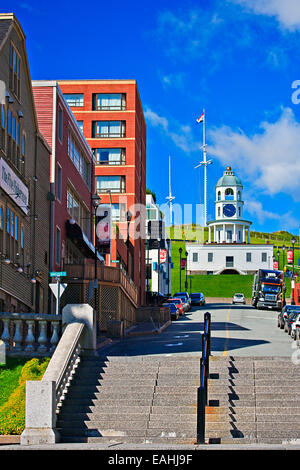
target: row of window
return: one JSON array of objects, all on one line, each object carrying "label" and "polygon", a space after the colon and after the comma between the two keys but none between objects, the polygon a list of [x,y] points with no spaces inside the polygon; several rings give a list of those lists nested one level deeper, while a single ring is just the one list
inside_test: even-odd
[{"label": "row of window", "polygon": [[[111,94],[104,93],[92,94],[92,110],[105,110],[114,111],[114,110],[118,111],[126,109],[126,95],[119,93],[109,93]],[[75,94],[64,94],[64,97],[70,107],[84,107],[84,94],[77,93]]]},{"label": "row of window", "polygon": [[89,238],[91,237],[91,215],[87,208],[83,204],[75,194],[69,187],[67,190],[67,210],[69,214],[78,224]]},{"label": "row of window", "polygon": [[21,255],[21,260],[24,254],[24,230],[22,225],[18,216],[14,211],[7,207],[0,206],[0,252],[5,254],[9,259],[17,261],[17,254]]},{"label": "row of window", "polygon": [[90,189],[91,181],[91,166],[89,162],[85,158],[77,142],[71,133],[69,131],[68,140],[68,154],[80,174]]},{"label": "row of window", "polygon": [[[225,200],[234,200],[234,192],[232,188],[227,188],[225,191]],[[217,196],[218,201],[222,200],[221,199],[221,191],[218,191]],[[239,190],[237,193],[237,200],[241,200],[241,193]]]},{"label": "row of window", "polygon": [[10,47],[9,72],[9,88],[20,101],[20,76],[21,62],[20,57],[14,45],[11,42]]},{"label": "row of window", "polygon": [[[195,252],[193,252],[192,255],[192,261],[194,262],[198,262],[199,260],[199,253]],[[207,261],[209,262],[213,262],[214,256],[215,255],[211,252],[207,253]],[[252,253],[248,252],[247,254],[246,252],[246,262],[252,262]],[[261,262],[267,262],[267,253],[263,252],[261,254]],[[232,257],[225,257],[227,258],[225,259],[230,258]],[[233,257],[231,258],[233,259]]]},{"label": "row of window", "polygon": [[9,109],[11,108],[6,109],[5,105],[1,105],[0,114],[1,114],[0,125],[0,149],[6,154],[8,158],[14,165],[18,169],[21,174],[25,175],[25,163],[26,141],[26,133],[21,130],[20,119],[13,110]]}]

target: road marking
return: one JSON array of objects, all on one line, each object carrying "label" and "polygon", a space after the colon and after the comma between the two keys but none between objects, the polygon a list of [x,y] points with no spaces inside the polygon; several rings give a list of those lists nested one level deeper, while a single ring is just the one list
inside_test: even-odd
[{"label": "road marking", "polygon": [[224,351],[222,356],[225,357],[227,356],[228,341],[230,336],[229,337],[229,332],[228,325],[230,316],[231,308],[232,307],[230,307],[227,313],[226,322],[226,338],[225,342]]},{"label": "road marking", "polygon": [[169,347],[180,346],[184,344],[181,342],[177,342],[179,343],[171,344],[167,344],[164,346]]},{"label": "road marking", "polygon": [[188,335],[178,335],[176,336],[173,337],[177,339],[180,338],[186,338],[190,336]]}]

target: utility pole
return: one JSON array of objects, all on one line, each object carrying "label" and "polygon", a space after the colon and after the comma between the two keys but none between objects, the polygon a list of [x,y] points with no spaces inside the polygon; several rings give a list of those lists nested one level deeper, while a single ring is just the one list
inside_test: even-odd
[{"label": "utility pole", "polygon": [[212,160],[207,160],[206,144],[205,125],[205,111],[203,108],[203,112],[199,119],[197,119],[197,122],[203,122],[203,144],[201,148],[202,148],[203,152],[203,161],[200,162],[194,169],[204,166],[204,225],[206,228],[207,222],[207,165],[208,165],[212,164]]}]

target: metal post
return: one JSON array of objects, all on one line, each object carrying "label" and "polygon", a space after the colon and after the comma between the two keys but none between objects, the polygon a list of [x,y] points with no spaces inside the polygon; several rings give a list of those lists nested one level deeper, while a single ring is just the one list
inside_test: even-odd
[{"label": "metal post", "polygon": [[181,260],[182,248],[179,248],[180,258],[180,287],[179,291],[181,292]]},{"label": "metal post", "polygon": [[198,390],[198,406],[197,427],[197,443],[200,444],[204,444],[205,442],[205,408],[206,404],[205,391],[203,387],[199,387]]}]

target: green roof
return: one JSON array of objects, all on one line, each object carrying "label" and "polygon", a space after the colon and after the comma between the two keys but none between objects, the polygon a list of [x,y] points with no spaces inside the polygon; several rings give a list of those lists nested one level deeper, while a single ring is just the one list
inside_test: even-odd
[{"label": "green roof", "polygon": [[216,189],[218,187],[237,186],[241,186],[242,188],[242,184],[241,181],[239,177],[235,176],[234,172],[231,169],[231,167],[227,167],[227,168],[223,175],[218,181],[216,185]]}]

